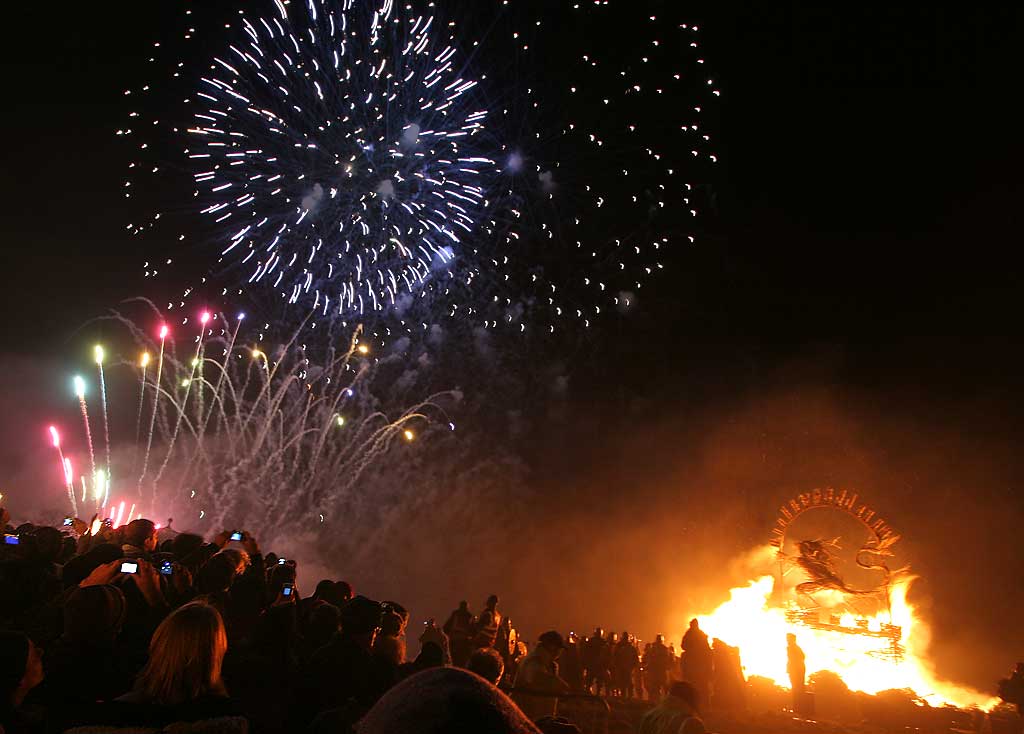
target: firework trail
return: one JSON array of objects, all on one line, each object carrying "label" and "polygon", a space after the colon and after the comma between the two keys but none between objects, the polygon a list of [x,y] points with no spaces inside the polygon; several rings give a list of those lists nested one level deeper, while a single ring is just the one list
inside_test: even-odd
[{"label": "firework trail", "polygon": [[74,476],[71,462],[69,458],[64,458],[63,461],[64,476],[73,515],[77,516],[78,510],[74,487]]},{"label": "firework trail", "polygon": [[62,475],[64,479],[73,513],[77,516],[77,505],[73,485],[73,476],[71,468],[70,460],[65,457],[61,445],[60,435],[56,427],[51,425],[48,430],[51,438],[52,445],[57,450]]},{"label": "firework trail", "polygon": [[85,395],[85,382],[83,378],[76,375],[73,379],[74,390],[79,402],[85,431],[90,461],[90,470],[94,476],[96,473],[96,469],[94,451]]},{"label": "firework trail", "polygon": [[[245,521],[277,532],[290,523],[306,524],[312,515],[321,523],[345,517],[344,509],[365,487],[368,470],[388,460],[398,445],[429,436],[434,416],[445,417],[441,424],[451,424],[439,402],[448,399],[445,392],[392,411],[404,398],[384,398],[370,387],[389,370],[404,369],[401,353],[378,356],[357,327],[341,346],[313,359],[299,340],[298,330],[274,350],[240,345],[242,318],[229,327],[221,314],[202,319],[204,331],[186,357],[180,359],[161,328],[156,380],[146,380],[145,396],[151,388],[153,397],[142,480],[152,482],[151,511],[183,512],[205,523]],[[126,503],[114,474],[97,469],[89,486],[82,477],[83,495],[92,491],[98,506],[109,506],[115,523],[127,522],[119,503]],[[156,346],[136,324],[116,313],[111,319],[122,323],[143,349]],[[151,456],[159,461],[159,471],[150,480],[146,471]],[[197,355],[204,352],[205,371],[197,370]],[[207,397],[202,408],[195,397],[201,389]],[[197,382],[191,392],[186,383],[190,380]],[[409,385],[403,383],[399,393],[407,393]]]},{"label": "firework trail", "polygon": [[142,468],[138,481],[137,492],[141,497],[142,491],[142,485],[148,469],[149,459],[152,446],[161,392],[161,383],[165,353],[166,341],[169,331],[168,326],[162,325],[159,332],[159,350],[156,374],[154,382],[154,389],[153,406],[147,435]]},{"label": "firework trail", "polygon": [[105,354],[103,347],[98,344],[94,349],[94,358],[97,365],[100,389],[104,433],[105,449],[105,465],[107,474],[109,477],[111,464],[109,426],[107,400],[106,388],[103,365]]},{"label": "firework trail", "polygon": [[142,353],[139,364],[140,366],[140,385],[134,436],[134,444],[138,447],[141,427],[141,423],[145,394],[146,377],[148,365],[150,361],[150,355],[148,351]]},{"label": "firework trail", "polygon": [[[204,338],[206,331],[206,325],[209,319],[209,313],[204,311],[200,318],[201,330],[197,342],[195,356],[191,359],[189,376],[181,381],[185,388],[184,394],[181,400],[177,405],[177,418],[170,438],[166,456],[154,479],[154,500],[157,485],[161,479],[173,453],[174,446],[179,434],[192,385],[196,380],[196,376],[200,366]],[[202,406],[200,401],[198,408],[201,418]],[[200,378],[199,395],[201,395],[201,376]]]}]

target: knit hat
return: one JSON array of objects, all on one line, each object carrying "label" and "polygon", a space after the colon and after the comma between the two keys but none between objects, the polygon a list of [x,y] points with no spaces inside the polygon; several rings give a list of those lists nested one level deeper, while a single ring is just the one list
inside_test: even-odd
[{"label": "knit hat", "polygon": [[70,594],[65,603],[64,612],[64,638],[70,642],[80,643],[97,642],[112,642],[120,631],[126,616],[126,601],[123,593],[118,587],[111,585],[97,585],[77,589]]},{"label": "knit hat", "polygon": [[467,731],[476,734],[539,734],[539,730],[505,694],[479,676],[460,668],[430,668],[412,676],[394,687],[384,695],[357,725],[357,734],[460,734]]}]

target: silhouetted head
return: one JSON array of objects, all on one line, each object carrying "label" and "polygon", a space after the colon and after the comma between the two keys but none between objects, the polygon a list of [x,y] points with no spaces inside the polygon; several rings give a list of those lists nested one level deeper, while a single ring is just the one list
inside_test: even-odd
[{"label": "silhouetted head", "polygon": [[243,574],[250,564],[251,560],[247,552],[237,548],[225,548],[217,553],[216,556],[222,556],[230,559],[235,565],[235,571],[237,575]]},{"label": "silhouetted head", "polygon": [[93,643],[112,643],[117,637],[125,620],[127,609],[124,595],[118,587],[111,585],[96,585],[75,589],[65,601],[63,619],[63,637],[67,642],[86,645]]},{"label": "silhouetted head", "polygon": [[699,624],[698,619],[694,618],[690,620],[689,627],[692,630],[699,630]]},{"label": "silhouetted head", "polygon": [[198,571],[196,583],[199,593],[208,594],[229,590],[234,580],[237,569],[237,564],[231,557],[217,553]]},{"label": "silhouetted head", "polygon": [[373,638],[380,629],[383,615],[383,610],[379,602],[374,601],[362,596],[357,596],[349,601],[341,611],[342,634],[347,637],[368,637],[371,644]]},{"label": "silhouetted head", "polygon": [[64,536],[55,528],[47,526],[42,526],[34,530],[32,534],[34,541],[34,556],[39,560],[49,563],[56,563],[60,556],[63,546]]},{"label": "silhouetted head", "polygon": [[203,540],[201,536],[190,533],[180,533],[172,540],[172,551],[176,559],[180,562],[187,558],[191,554],[200,548],[203,544]]},{"label": "silhouetted head", "polygon": [[485,605],[487,609],[491,610],[496,609],[499,602],[498,596],[493,594],[488,597]]},{"label": "silhouetted head", "polygon": [[554,630],[550,630],[540,635],[538,639],[539,644],[550,652],[553,656],[557,657],[566,646],[563,638],[561,634]]},{"label": "silhouetted head", "polygon": [[149,649],[149,662],[139,675],[137,686],[148,700],[154,704],[173,705],[187,702],[209,695],[221,695],[225,692],[221,674],[222,661],[227,648],[227,638],[221,615],[214,607],[200,602],[191,602],[171,613],[159,626],[153,635]]},{"label": "silhouetted head", "polygon": [[305,626],[304,635],[307,641],[315,647],[328,643],[339,630],[341,618],[340,610],[334,605],[322,600],[314,601]]},{"label": "silhouetted head", "polygon": [[701,703],[699,691],[690,683],[686,682],[673,682],[669,688],[669,696],[677,699],[683,702],[695,713],[699,711]]},{"label": "silhouetted head", "polygon": [[154,523],[147,519],[140,518],[133,520],[121,529],[121,535],[122,543],[148,551],[154,551],[158,543],[156,527]]},{"label": "silhouetted head", "polygon": [[381,634],[388,636],[399,636],[404,632],[405,624],[403,619],[397,612],[388,609],[383,615],[381,622]]},{"label": "silhouetted head", "polygon": [[337,582],[336,586],[337,592],[340,596],[342,601],[346,603],[352,599],[354,595],[354,589],[350,583],[342,580]]},{"label": "silhouetted head", "polygon": [[460,601],[459,606],[459,610],[463,612],[469,611],[468,610],[468,602],[463,600],[464,601]]},{"label": "silhouetted head", "polygon": [[444,651],[442,647],[435,642],[430,641],[423,643],[420,652],[415,661],[417,667],[422,669],[440,667],[444,665]]},{"label": "silhouetted head", "polygon": [[500,654],[492,648],[480,648],[473,652],[467,663],[467,669],[483,678],[493,685],[497,685],[504,671],[504,664]]},{"label": "silhouetted head", "polygon": [[663,645],[664,643],[664,635],[662,634],[658,634],[655,639],[655,643],[658,644]]},{"label": "silhouetted head", "polygon": [[792,646],[796,644],[796,638],[795,634],[791,633],[786,634],[787,644]]},{"label": "silhouetted head", "polygon": [[345,595],[345,591],[339,583],[328,579],[323,579],[317,585],[312,598],[324,601],[340,609],[346,604],[350,597]]}]

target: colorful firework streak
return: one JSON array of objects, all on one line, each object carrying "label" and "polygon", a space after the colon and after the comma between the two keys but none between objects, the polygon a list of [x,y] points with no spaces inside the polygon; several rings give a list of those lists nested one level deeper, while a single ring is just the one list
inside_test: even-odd
[{"label": "colorful firework streak", "polygon": [[[223,315],[204,313],[193,326],[184,326],[185,346],[180,353],[166,324],[148,330],[118,313],[111,317],[133,341],[133,349],[160,354],[156,371],[148,370],[149,358],[111,363],[107,368],[140,381],[135,424],[151,426],[147,436],[136,428],[137,441],[114,446],[110,466],[96,469],[91,478],[81,477],[82,501],[75,506],[72,475],[64,475],[73,511],[88,508],[125,523],[136,511],[155,517],[184,513],[191,524],[247,521],[254,527],[282,527],[292,520],[299,525],[338,519],[370,467],[390,456],[396,445],[409,443],[436,425],[448,431],[453,425],[442,407],[448,393],[438,393],[389,414],[373,389],[377,373],[389,362],[376,356],[373,347],[356,328],[351,338],[319,360],[310,358],[295,332],[284,343],[266,351],[241,334],[242,315],[229,324]],[[59,461],[70,472],[68,437],[50,425],[47,438],[59,453]],[[83,383],[76,379],[76,393],[84,413],[87,400]],[[158,325],[164,319],[153,307]],[[87,433],[83,451],[89,446],[91,435]]]}]

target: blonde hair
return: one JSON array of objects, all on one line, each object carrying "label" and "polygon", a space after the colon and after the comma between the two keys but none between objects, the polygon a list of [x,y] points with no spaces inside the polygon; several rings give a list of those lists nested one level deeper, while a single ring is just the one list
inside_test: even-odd
[{"label": "blonde hair", "polygon": [[137,688],[150,702],[166,705],[177,704],[211,694],[226,695],[221,675],[222,661],[227,648],[227,638],[222,618],[217,609],[203,602],[191,602],[174,611],[156,629],[149,646],[149,660],[139,676]]}]

